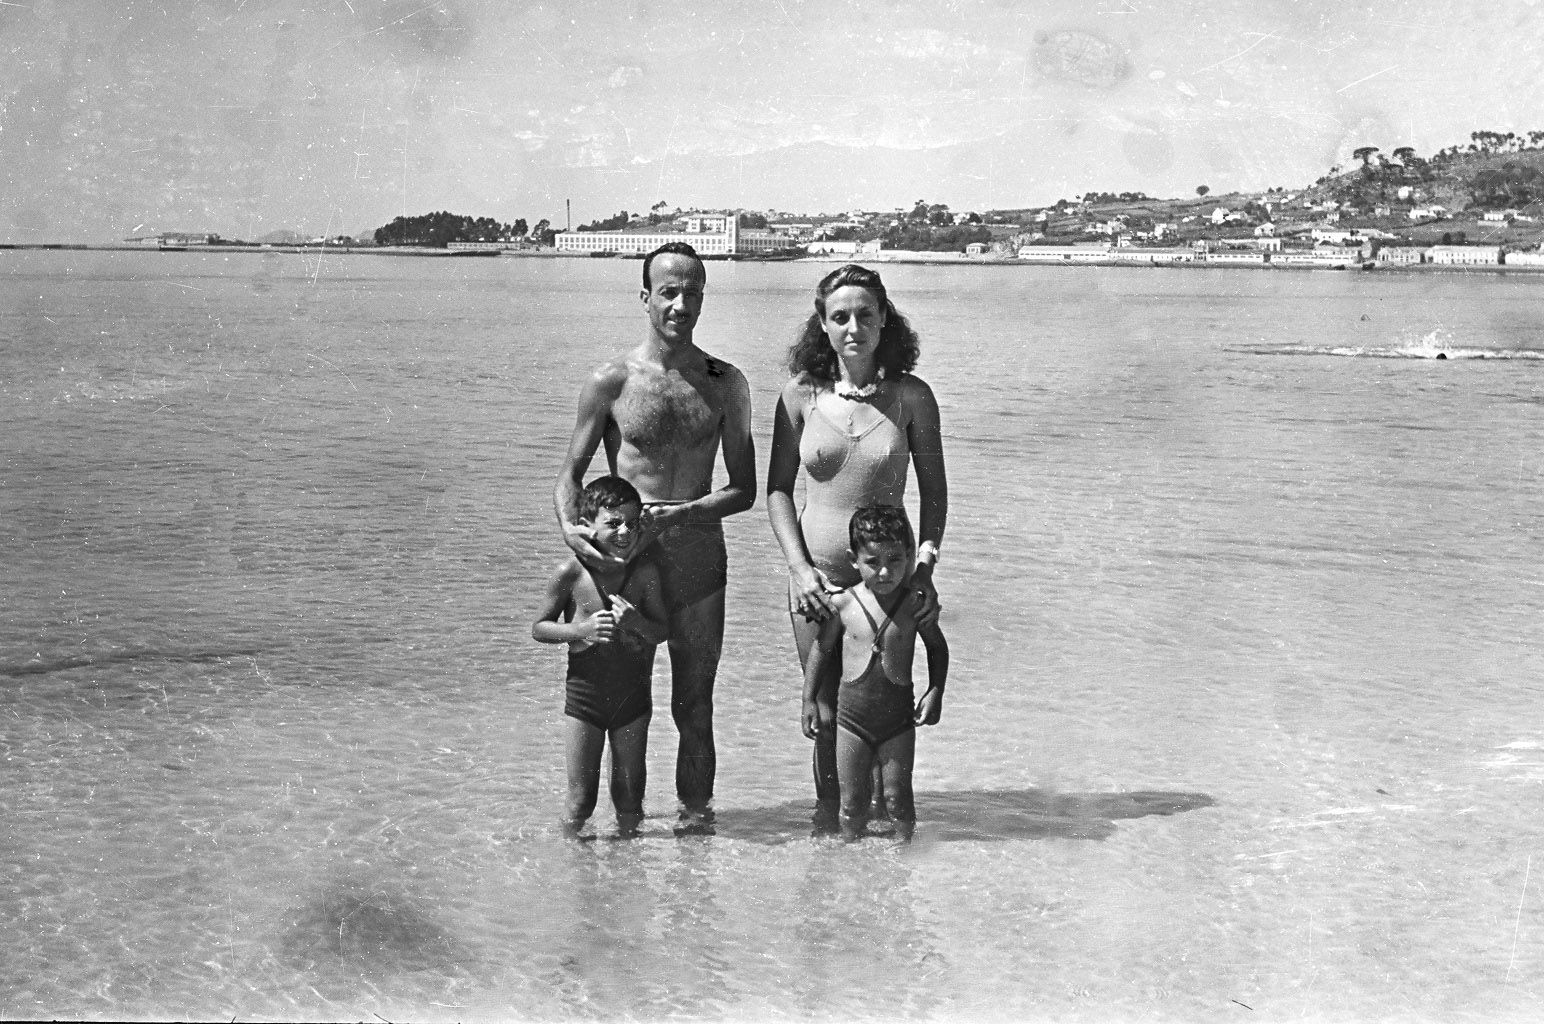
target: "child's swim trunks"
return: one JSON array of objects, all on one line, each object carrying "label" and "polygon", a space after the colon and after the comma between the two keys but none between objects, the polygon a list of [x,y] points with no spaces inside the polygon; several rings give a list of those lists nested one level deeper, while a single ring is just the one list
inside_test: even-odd
[{"label": "child's swim trunks", "polygon": [[625,641],[618,640],[608,644],[597,644],[582,651],[569,653],[564,713],[608,732],[652,715],[651,680],[655,646],[630,647]]}]

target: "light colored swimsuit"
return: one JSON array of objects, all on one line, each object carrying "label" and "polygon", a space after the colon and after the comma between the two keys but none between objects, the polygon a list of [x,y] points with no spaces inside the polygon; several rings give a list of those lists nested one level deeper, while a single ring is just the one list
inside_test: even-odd
[{"label": "light colored swimsuit", "polygon": [[809,389],[799,447],[800,459],[806,474],[805,503],[799,516],[804,542],[814,564],[835,585],[846,589],[860,581],[848,555],[850,518],[857,508],[872,505],[903,505],[911,454],[906,429],[909,417],[898,386],[886,405],[876,407],[883,417],[856,433],[851,433],[817,406],[814,388]]}]

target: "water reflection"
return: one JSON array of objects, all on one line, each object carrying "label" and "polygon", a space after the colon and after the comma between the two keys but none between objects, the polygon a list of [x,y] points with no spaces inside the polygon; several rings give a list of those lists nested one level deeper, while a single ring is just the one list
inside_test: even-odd
[{"label": "water reflection", "polygon": [[342,969],[345,973],[377,976],[418,971],[447,972],[469,959],[468,954],[436,918],[431,901],[407,891],[396,878],[339,871],[286,915],[288,921],[278,945],[282,956],[304,972],[324,977]]},{"label": "water reflection", "polygon": [[[1058,838],[1104,840],[1116,831],[1115,821],[1174,814],[1212,806],[1216,801],[1206,794],[1164,791],[1139,791],[1108,793],[1069,793],[1034,788],[1021,790],[999,789],[917,792],[917,842],[1000,841]],[[781,845],[811,835],[830,835],[833,830],[831,815],[817,808],[812,818],[809,800],[794,800],[767,807],[742,810],[719,818],[718,835],[765,845]],[[869,840],[893,841],[882,835],[871,835]]]},{"label": "water reflection", "polygon": [[[834,840],[822,840],[809,860],[798,895],[794,931],[798,948],[794,976],[789,980],[795,1004],[802,1015],[851,1019],[883,1019],[895,1014],[928,1017],[940,1002],[929,985],[917,983],[925,974],[946,966],[929,929],[920,921],[916,912],[917,897],[912,890],[915,861],[896,855],[896,845],[870,844],[867,848]],[[852,862],[862,857],[862,868]]]}]

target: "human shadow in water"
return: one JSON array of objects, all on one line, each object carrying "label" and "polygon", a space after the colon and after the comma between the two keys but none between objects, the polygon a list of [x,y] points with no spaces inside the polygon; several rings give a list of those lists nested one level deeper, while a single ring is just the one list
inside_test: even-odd
[{"label": "human shadow in water", "polygon": [[[1169,791],[1139,791],[1108,793],[1068,793],[1039,789],[918,792],[915,796],[919,838],[931,842],[971,841],[988,842],[1055,838],[1105,840],[1117,830],[1115,822],[1155,815],[1168,816],[1214,805],[1215,800],[1206,794]],[[829,831],[808,799],[767,807],[721,812],[716,825],[716,835],[768,845],[780,845],[810,836],[812,821],[816,832]]]}]

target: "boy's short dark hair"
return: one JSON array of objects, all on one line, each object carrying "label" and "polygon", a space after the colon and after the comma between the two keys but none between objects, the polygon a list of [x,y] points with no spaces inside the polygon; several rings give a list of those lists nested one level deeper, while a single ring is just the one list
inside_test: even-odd
[{"label": "boy's short dark hair", "polygon": [[879,543],[901,543],[910,548],[915,546],[913,532],[904,507],[881,505],[861,507],[854,511],[849,524],[849,540],[851,549],[855,554],[863,546]]},{"label": "boy's short dark hair", "polygon": [[615,509],[627,504],[642,504],[641,497],[635,487],[623,478],[611,474],[593,479],[582,490],[578,505],[579,519],[592,522],[601,509]]}]

